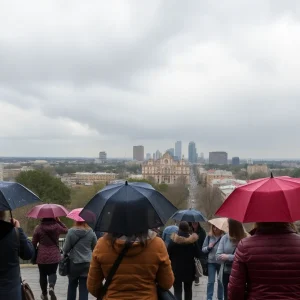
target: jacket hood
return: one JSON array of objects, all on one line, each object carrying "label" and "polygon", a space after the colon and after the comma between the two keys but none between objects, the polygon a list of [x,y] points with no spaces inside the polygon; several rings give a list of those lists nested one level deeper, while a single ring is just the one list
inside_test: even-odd
[{"label": "jacket hood", "polygon": [[[145,247],[151,243],[157,235],[156,232],[149,230],[147,242],[147,244],[144,248],[138,240],[133,243],[126,254],[125,255],[125,256],[130,257],[135,256],[139,254],[143,251]],[[124,247],[126,241],[126,237],[124,236],[118,239],[117,239],[114,245],[113,250],[119,255]],[[111,240],[109,238],[107,234],[103,237],[105,238],[107,243],[111,244]]]},{"label": "jacket hood", "polygon": [[80,238],[86,235],[87,234],[91,231],[93,230],[89,229],[77,228],[73,228],[68,231],[70,231],[74,234],[79,238],[80,236]]},{"label": "jacket hood", "polygon": [[11,232],[11,229],[12,231],[14,227],[11,223],[1,220],[0,220],[0,240],[4,238],[7,234]]},{"label": "jacket hood", "polygon": [[197,234],[195,233],[187,237],[181,236],[175,233],[171,235],[171,240],[177,244],[191,244],[195,243],[198,239],[199,238]]},{"label": "jacket hood", "polygon": [[53,219],[49,219],[51,220],[42,220],[39,226],[41,227],[44,232],[49,233],[54,231],[57,227],[57,222]]}]

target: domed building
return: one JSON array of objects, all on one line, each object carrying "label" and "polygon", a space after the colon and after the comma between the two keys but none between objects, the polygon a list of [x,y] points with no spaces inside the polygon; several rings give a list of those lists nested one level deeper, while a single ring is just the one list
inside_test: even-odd
[{"label": "domed building", "polygon": [[177,161],[167,152],[160,158],[156,160],[151,159],[147,161],[142,164],[142,174],[144,179],[154,179],[156,183],[174,184],[180,180],[185,180],[186,184],[189,184],[190,172],[190,167],[184,159]]}]

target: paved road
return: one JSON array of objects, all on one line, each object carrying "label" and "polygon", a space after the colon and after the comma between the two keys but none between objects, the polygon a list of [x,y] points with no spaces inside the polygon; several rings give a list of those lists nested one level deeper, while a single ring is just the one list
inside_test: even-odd
[{"label": "paved road", "polygon": [[[38,269],[35,267],[24,267],[21,269],[23,280],[27,281],[32,289],[34,293],[36,300],[40,299],[41,291],[40,292],[39,282]],[[60,300],[66,300],[67,298],[67,279],[66,277],[62,277],[58,275],[58,279],[57,284],[55,289],[56,291],[57,299]],[[202,278],[204,279],[200,279],[200,286],[196,287],[193,288],[194,294],[193,299],[196,300],[206,300],[205,294],[206,288],[207,278]],[[95,298],[90,295],[88,300],[94,300]]]}]

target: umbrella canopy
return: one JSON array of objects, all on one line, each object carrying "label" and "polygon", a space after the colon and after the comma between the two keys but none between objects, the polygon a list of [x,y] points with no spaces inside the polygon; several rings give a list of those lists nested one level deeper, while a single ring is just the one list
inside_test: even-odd
[{"label": "umbrella canopy", "polygon": [[19,207],[25,206],[26,205],[35,203],[40,201],[39,197],[36,195],[31,191],[19,183],[11,182],[0,181],[0,211],[13,210]]},{"label": "umbrella canopy", "polygon": [[40,205],[33,207],[27,215],[28,217],[37,219],[48,218],[54,218],[58,217],[65,216],[69,213],[67,209],[60,205],[56,204],[44,204]]},{"label": "umbrella canopy", "polygon": [[216,227],[221,230],[227,233],[229,231],[228,222],[228,218],[215,218],[208,221],[208,222]]},{"label": "umbrella canopy", "polygon": [[74,220],[78,222],[84,222],[86,221],[79,216],[79,215],[83,209],[84,208],[76,208],[78,209],[73,209],[72,211],[67,214],[67,218],[73,219]]},{"label": "umbrella canopy", "polygon": [[157,191],[149,184],[141,182],[124,182],[106,186],[94,196],[84,208],[80,215],[95,231],[110,232],[118,233],[130,236],[139,232],[144,232],[152,228],[156,228],[165,224],[170,217],[177,209],[174,205],[167,200],[162,194]]},{"label": "umbrella canopy", "polygon": [[221,206],[216,213],[217,215],[234,219],[244,223],[257,222],[292,222],[300,220],[300,181],[294,178],[289,178],[285,176],[281,177],[273,177],[271,174],[271,177],[252,181],[246,185],[236,188],[228,197]]},{"label": "umbrella canopy", "polygon": [[206,222],[207,220],[203,214],[201,212],[194,209],[189,209],[187,210],[180,210],[174,213],[171,219],[179,221],[196,222]]}]

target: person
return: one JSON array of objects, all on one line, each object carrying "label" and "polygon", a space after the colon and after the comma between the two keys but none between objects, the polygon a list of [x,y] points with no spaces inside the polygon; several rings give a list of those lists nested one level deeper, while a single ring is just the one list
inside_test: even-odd
[{"label": "person", "polygon": [[247,293],[247,300],[270,300],[283,299],[296,300],[300,299],[300,237],[296,232],[295,227],[290,223],[257,223],[257,228],[256,233],[252,236],[242,240],[238,245],[232,269],[228,290],[228,299],[233,300],[237,300],[244,299],[245,293]]},{"label": "person", "polygon": [[40,276],[40,285],[42,293],[41,298],[43,300],[48,300],[48,296],[47,292],[48,282],[49,280],[49,294],[52,300],[57,300],[54,290],[57,278],[56,271],[57,273],[58,264],[61,259],[61,255],[58,243],[60,234],[65,234],[68,232],[68,228],[61,222],[59,218],[43,218],[41,222],[35,229],[32,240],[33,246],[38,249],[37,259],[36,262],[38,265]]},{"label": "person", "polygon": [[[204,229],[202,227],[199,222],[191,222],[190,224],[191,230],[192,232],[197,234],[198,235],[198,239],[197,244],[198,242],[198,248],[200,252],[199,257],[202,264],[206,263],[206,254],[202,252],[202,247],[206,237],[206,233]],[[195,286],[199,286],[200,284],[199,277],[195,276]]]},{"label": "person", "polygon": [[168,251],[172,266],[175,278],[174,287],[174,293],[177,300],[182,300],[182,285],[184,285],[185,300],[192,300],[192,287],[195,276],[196,271],[194,258],[199,258],[200,251],[199,251],[197,243],[198,239],[198,235],[194,233],[190,235],[189,232],[189,224],[183,220],[179,225],[179,229],[178,234],[174,233],[171,237],[171,240],[168,246]]},{"label": "person", "polygon": [[228,287],[229,279],[231,271],[232,263],[235,255],[235,251],[237,246],[240,241],[249,235],[246,231],[241,223],[237,221],[232,219],[228,219],[229,233],[224,235],[221,239],[217,250],[216,255],[217,261],[221,263],[219,278],[223,284],[224,296],[224,300],[228,300]]},{"label": "person", "polygon": [[162,238],[165,243],[165,244],[167,248],[171,239],[171,235],[174,233],[178,233],[179,228],[178,227],[175,221],[175,224],[173,225],[168,226],[164,229],[162,234]]},{"label": "person", "polygon": [[157,284],[163,289],[168,290],[172,287],[174,280],[174,276],[171,267],[171,263],[166,248],[162,239],[157,237],[154,231],[150,230],[146,232],[137,233],[132,236],[126,236],[116,233],[105,234],[103,238],[99,239],[93,253],[87,280],[87,284],[88,290],[94,297],[100,297],[103,287],[102,282],[108,275],[114,263],[118,257],[127,241],[134,241],[122,260],[105,295],[104,299],[118,299],[127,300],[131,299],[148,300],[157,300]]},{"label": "person", "polygon": [[86,284],[89,267],[92,256],[92,252],[96,244],[97,240],[96,234],[93,231],[87,224],[86,222],[75,222],[73,227],[68,232],[63,249],[64,254],[66,255],[70,253],[70,270],[67,300],[76,300],[77,288],[79,284],[79,300],[88,300],[88,292]]},{"label": "person", "polygon": [[[6,215],[5,211],[0,211],[0,247],[1,251],[0,260],[0,299],[7,299],[20,300],[22,299],[21,290],[21,277],[19,261],[19,257],[25,260],[31,259],[34,253],[34,249],[32,244],[22,229],[18,220],[12,218],[11,222],[6,222],[5,219]],[[18,232],[17,234],[16,229]]]},{"label": "person", "polygon": [[[224,232],[216,227],[215,225],[211,225],[211,227],[210,231],[203,244],[202,251],[204,253],[208,254],[208,272],[207,295],[207,300],[213,300],[214,286],[216,274],[219,275],[220,268],[220,264],[216,259],[216,254],[218,247],[218,245],[221,239],[224,234]],[[222,282],[218,279],[218,287],[217,294],[218,300],[222,300],[224,295]]]}]

